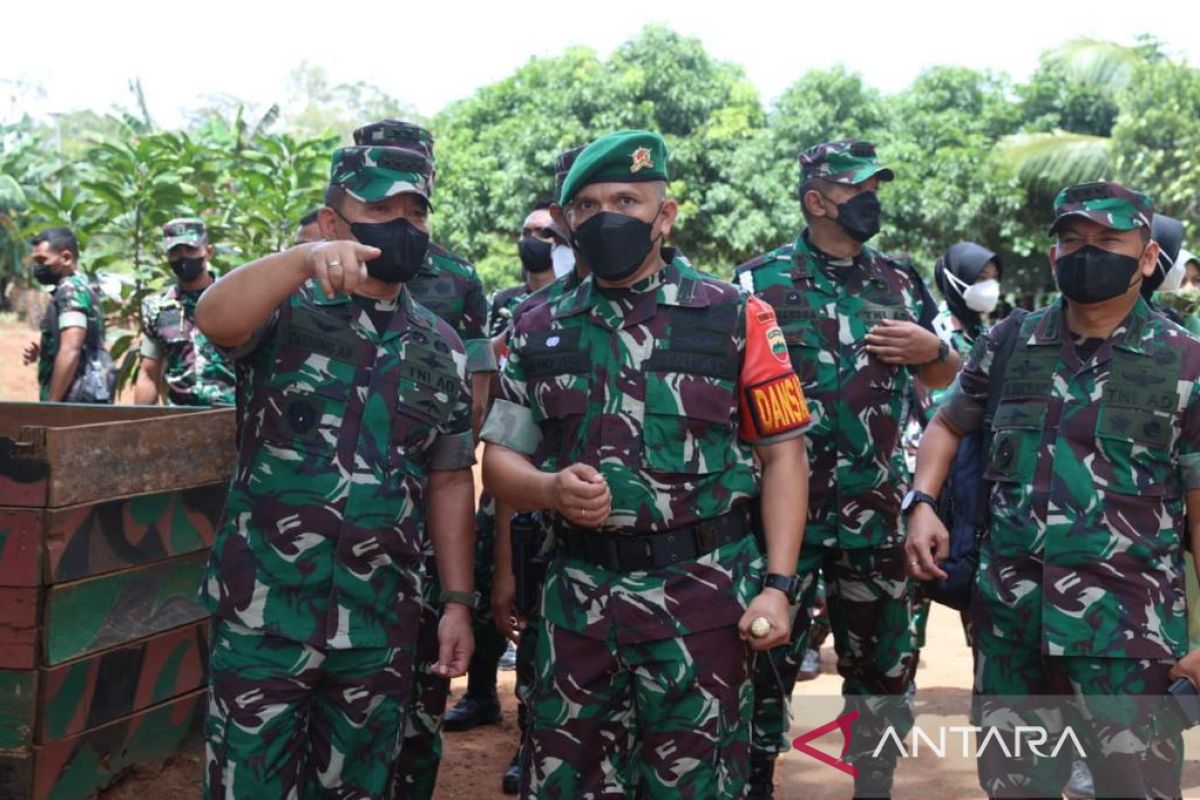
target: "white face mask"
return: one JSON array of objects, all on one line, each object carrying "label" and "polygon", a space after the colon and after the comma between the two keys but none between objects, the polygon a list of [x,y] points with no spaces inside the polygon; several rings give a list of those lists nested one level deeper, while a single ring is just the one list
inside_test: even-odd
[{"label": "white face mask", "polygon": [[960,279],[947,270],[943,273],[947,279],[961,295],[967,308],[981,314],[989,314],[994,310],[998,303],[1000,295],[1000,285],[997,279],[987,279],[968,286]]},{"label": "white face mask", "polygon": [[964,301],[969,309],[981,314],[989,314],[994,310],[998,303],[1000,295],[1000,283],[995,279],[987,279],[968,286],[963,295]]},{"label": "white face mask", "polygon": [[555,243],[552,248],[551,253],[552,266],[555,277],[560,278],[570,273],[574,270],[575,262],[575,255],[573,249],[566,245]]},{"label": "white face mask", "polygon": [[1166,273],[1162,282],[1158,288],[1158,291],[1169,292],[1177,291],[1182,285],[1186,273],[1186,262],[1181,258],[1177,258]]}]

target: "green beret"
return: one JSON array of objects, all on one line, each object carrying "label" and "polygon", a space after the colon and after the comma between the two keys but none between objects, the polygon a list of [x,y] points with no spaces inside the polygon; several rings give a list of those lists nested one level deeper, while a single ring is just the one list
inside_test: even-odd
[{"label": "green beret", "polygon": [[1055,217],[1049,231],[1052,235],[1057,232],[1065,221],[1071,218],[1083,218],[1114,230],[1127,231],[1142,227],[1151,227],[1154,212],[1151,197],[1131,190],[1117,183],[1099,181],[1073,185],[1062,190],[1057,196],[1054,202]]},{"label": "green beret", "polygon": [[659,134],[647,131],[625,130],[606,135],[592,142],[578,155],[564,179],[560,195],[560,205],[566,205],[583,187],[597,183],[615,182],[622,183],[668,180],[666,144]]},{"label": "green beret", "polygon": [[428,201],[432,193],[433,162],[416,150],[381,146],[353,146],[339,149],[333,153],[331,168],[330,185],[341,187],[354,198],[365,203],[376,202],[401,193],[416,193]]}]

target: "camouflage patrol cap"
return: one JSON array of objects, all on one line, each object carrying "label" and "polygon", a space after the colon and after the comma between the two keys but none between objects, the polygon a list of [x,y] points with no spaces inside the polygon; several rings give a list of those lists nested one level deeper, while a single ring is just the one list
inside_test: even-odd
[{"label": "camouflage patrol cap", "polygon": [[556,157],[554,165],[555,173],[555,188],[554,197],[556,200],[560,196],[565,179],[571,167],[578,156],[587,146],[577,146],[561,153]]},{"label": "camouflage patrol cap", "polygon": [[639,130],[622,130],[601,137],[586,146],[575,158],[564,180],[560,193],[560,205],[566,205],[581,188],[595,183],[616,182],[630,183],[668,180],[666,143],[658,133]]},{"label": "camouflage patrol cap", "polygon": [[434,137],[428,130],[416,124],[394,119],[387,119],[360,127],[353,134],[355,144],[361,146],[384,146],[415,150],[432,161],[434,160]]},{"label": "camouflage patrol cap", "polygon": [[874,144],[856,139],[822,143],[812,147],[799,156],[803,180],[821,178],[841,184],[859,184],[875,176],[884,181],[894,180],[894,172],[878,162]]},{"label": "camouflage patrol cap", "polygon": [[1152,199],[1147,195],[1133,191],[1115,182],[1098,181],[1073,185],[1062,190],[1054,200],[1055,217],[1049,229],[1050,234],[1055,234],[1066,220],[1073,218],[1083,218],[1115,230],[1124,231],[1151,226],[1154,212]]},{"label": "camouflage patrol cap", "polygon": [[192,217],[174,219],[162,225],[163,237],[163,249],[168,252],[173,248],[179,245],[192,245],[199,246],[207,243],[207,233],[205,224],[201,219]]},{"label": "camouflage patrol cap", "polygon": [[352,197],[363,202],[376,202],[401,193],[416,193],[428,201],[432,193],[433,162],[413,149],[381,146],[354,146],[336,150],[332,158],[330,185],[339,186]]}]

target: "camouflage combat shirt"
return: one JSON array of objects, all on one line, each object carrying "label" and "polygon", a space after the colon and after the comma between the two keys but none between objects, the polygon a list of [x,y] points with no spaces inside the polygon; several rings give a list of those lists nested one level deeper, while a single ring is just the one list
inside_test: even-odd
[{"label": "camouflage combat shirt", "polygon": [[201,587],[202,600],[217,616],[288,639],[336,649],[410,645],[418,623],[427,480],[430,471],[467,468],[474,462],[470,390],[466,380],[466,355],[457,333],[403,291],[394,302],[342,296],[329,299],[310,281],[277,310],[250,343],[230,354],[238,363],[240,432],[239,451],[226,508]]},{"label": "camouflage combat shirt", "polygon": [[[672,263],[627,290],[599,288],[590,276],[566,290],[570,275],[527,299],[517,313],[499,395],[481,438],[527,455],[541,470],[555,472],[573,463],[589,464],[603,475],[612,493],[612,512],[597,534],[624,535],[665,531],[722,515],[760,493],[752,446],[802,435],[810,417],[771,307],[732,286]],[[579,560],[556,559],[547,578],[542,611],[552,623],[602,641],[614,631],[618,641],[650,641],[735,623],[758,586],[759,553],[752,536],[693,560],[657,570],[619,574]]]},{"label": "camouflage combat shirt", "polygon": [[909,479],[900,444],[911,401],[914,368],[884,363],[864,350],[866,332],[883,319],[914,321],[932,331],[936,307],[923,282],[910,265],[865,246],[854,259],[835,259],[820,252],[809,242],[806,230],[796,241],[737,267],[738,282],[774,307],[815,421],[807,439],[810,468],[809,511],[804,544],[853,549],[899,544],[903,537],[898,525],[899,505]]},{"label": "camouflage combat shirt", "polygon": [[[995,636],[1039,648],[1047,655],[1174,659],[1187,651],[1184,585],[1185,493],[1200,486],[1200,341],[1156,313],[1140,298],[1127,318],[1082,362],[1065,324],[1063,305],[1041,308],[1024,319],[1002,382],[985,477],[994,483],[990,497],[991,525],[983,544],[973,613]],[[942,410],[955,426],[970,432],[981,425],[995,349],[1012,319],[980,338]]]},{"label": "camouflage combat shirt", "polygon": [[487,305],[481,282],[475,269],[470,263],[434,243],[430,243],[426,259],[416,275],[405,284],[414,299],[429,309],[455,329],[466,348],[468,373],[496,371],[496,363],[486,330],[487,318]]},{"label": "camouflage combat shirt", "polygon": [[142,303],[142,357],[161,360],[163,380],[167,386],[167,404],[183,406],[234,405],[235,377],[233,367],[219,350],[207,339],[194,323],[195,307],[203,290],[185,291],[176,283],[161,293],[147,297]]},{"label": "camouflage combat shirt", "polygon": [[[41,322],[40,350],[37,365],[39,388],[39,399],[45,401],[49,399],[52,377],[61,339],[61,329],[69,327],[82,327],[86,329],[84,347],[79,360],[77,376],[83,372],[89,353],[104,346],[104,320],[99,298],[83,274],[76,272],[63,278],[52,292],[52,299]],[[70,394],[70,385],[65,396]]]}]

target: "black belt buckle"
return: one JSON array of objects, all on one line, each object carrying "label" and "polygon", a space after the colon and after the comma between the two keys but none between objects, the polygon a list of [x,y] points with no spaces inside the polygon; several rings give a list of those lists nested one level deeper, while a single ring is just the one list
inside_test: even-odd
[{"label": "black belt buckle", "polygon": [[710,520],[706,520],[694,526],[694,535],[697,556],[712,552],[717,546],[718,526],[723,517]]},{"label": "black belt buckle", "polygon": [[613,537],[615,541],[616,569],[621,572],[644,571],[655,568],[653,549],[649,540],[643,537],[626,535]]}]

